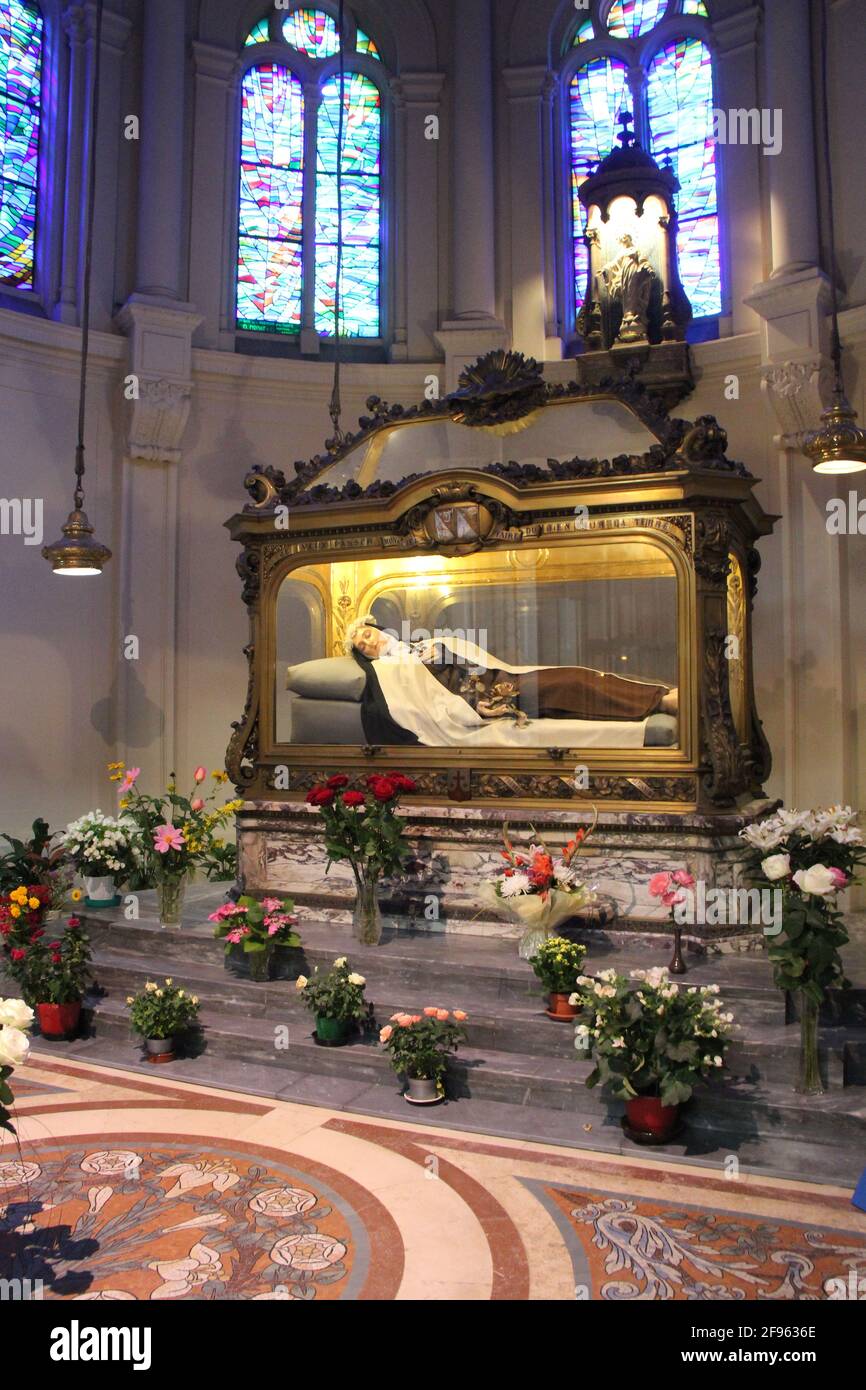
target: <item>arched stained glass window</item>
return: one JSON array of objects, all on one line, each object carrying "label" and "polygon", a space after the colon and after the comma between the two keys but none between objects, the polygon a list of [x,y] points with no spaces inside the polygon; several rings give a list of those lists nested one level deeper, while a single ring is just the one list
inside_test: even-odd
[{"label": "arched stained glass window", "polygon": [[302,232],[304,160],[304,99],[302,83],[288,69],[275,65],[264,65],[250,70],[243,79],[237,309],[238,327],[258,331],[298,332],[301,324],[302,296]]},{"label": "arched stained glass window", "polygon": [[43,19],[38,5],[27,0],[0,0],[0,158],[2,165],[0,184],[0,284],[27,290],[34,288],[35,233],[37,206],[43,31]]},{"label": "arched stained glass window", "polygon": [[588,249],[584,240],[586,214],[578,196],[578,189],[600,159],[608,153],[612,144],[611,133],[618,128],[617,119],[622,110],[632,111],[633,107],[628,82],[628,69],[624,61],[608,57],[599,57],[584,65],[574,76],[570,85],[571,174],[575,282],[580,305],[585,290],[588,267]]},{"label": "arched stained glass window", "polygon": [[[579,185],[616,143],[619,113],[625,108],[633,114],[637,133],[661,163],[669,157],[682,187],[676,197],[679,227],[678,240],[681,278],[696,320],[722,313],[722,294],[717,179],[713,125],[713,86],[712,55],[708,44],[695,34],[671,37],[670,20],[677,15],[690,15],[690,27],[707,19],[705,0],[617,0],[612,6],[596,5],[591,19],[578,22],[568,49],[607,30],[605,56],[591,58],[576,70],[569,66],[570,159],[576,310],[580,309],[586,290],[588,255],[583,239],[585,216],[577,195]],[[664,39],[653,45],[652,31],[661,20],[667,20]],[[636,37],[642,40],[640,67],[636,66]],[[709,23],[703,25],[709,38]]]},{"label": "arched stained glass window", "polygon": [[719,232],[713,113],[712,68],[710,49],[696,37],[672,42],[653,57],[648,70],[647,93],[651,151],[661,162],[668,153],[681,186],[677,196],[679,265],[682,282],[696,318],[721,313]]},{"label": "arched stained glass window", "polygon": [[664,15],[668,5],[668,0],[615,0],[608,13],[607,26],[611,35],[615,37],[631,38],[641,36],[650,31]]},{"label": "arched stained glass window", "polygon": [[339,35],[333,18],[323,11],[311,9],[301,9],[290,12],[283,24],[283,34],[287,43],[292,47],[312,58],[327,58],[339,52]]},{"label": "arched stained glass window", "polygon": [[[304,100],[304,92],[321,68],[317,60],[339,51],[339,35],[332,16],[319,9],[295,9],[276,31],[268,18],[253,28],[245,46],[268,41],[280,28],[287,47],[285,63],[263,62],[248,69],[241,84],[241,156],[238,239],[237,328],[248,331],[297,334],[304,330],[324,338],[334,336],[338,246],[341,242],[340,333],[357,339],[378,339],[382,332],[381,295],[382,273],[381,195],[382,101],[378,85],[369,75],[346,68],[342,168],[338,176],[337,158],[341,83],[331,63],[321,78],[319,101]],[[356,52],[381,60],[377,45],[366,32],[357,29]],[[338,239],[338,177],[342,204],[342,223]],[[305,161],[305,150],[316,154]]]},{"label": "arched stained glass window", "polygon": [[[342,175],[342,266],[340,300],[340,332],[350,336],[375,337],[379,334],[380,229],[380,165],[381,121],[380,96],[376,84],[364,74],[349,74],[345,85]],[[334,326],[337,249],[337,162],[340,83],[336,77],[323,87],[318,126],[316,197],[316,326],[323,335],[333,334]]]}]

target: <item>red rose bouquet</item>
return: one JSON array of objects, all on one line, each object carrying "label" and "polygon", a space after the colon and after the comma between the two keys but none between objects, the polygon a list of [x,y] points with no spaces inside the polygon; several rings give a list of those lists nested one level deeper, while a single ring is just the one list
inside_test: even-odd
[{"label": "red rose bouquet", "polygon": [[328,867],[334,862],[349,862],[358,889],[354,917],[354,933],[365,944],[377,944],[381,936],[381,920],[377,892],[378,881],[401,870],[410,854],[410,847],[404,836],[405,821],[396,813],[401,794],[416,791],[412,779],[399,772],[372,774],[364,780],[363,789],[351,786],[349,776],[339,774],[312,788],[305,799],[320,814],[324,822]]}]

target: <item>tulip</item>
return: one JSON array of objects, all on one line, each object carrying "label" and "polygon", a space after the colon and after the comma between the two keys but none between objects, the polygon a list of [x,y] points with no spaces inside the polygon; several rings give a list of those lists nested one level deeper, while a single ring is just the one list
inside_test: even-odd
[{"label": "tulip", "polygon": [[198,766],[195,771],[194,776],[194,780],[196,784],[199,784],[205,780],[207,776],[206,769],[202,766]]}]

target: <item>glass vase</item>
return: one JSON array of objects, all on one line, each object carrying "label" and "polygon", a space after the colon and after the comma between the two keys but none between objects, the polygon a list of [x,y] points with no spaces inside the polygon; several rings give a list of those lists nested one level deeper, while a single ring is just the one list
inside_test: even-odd
[{"label": "glass vase", "polygon": [[263,950],[246,953],[249,969],[249,976],[252,981],[259,982],[266,982],[270,980],[272,952],[273,948],[268,945]]},{"label": "glass vase", "polygon": [[375,879],[364,878],[359,882],[353,914],[353,935],[362,945],[377,945],[381,938],[383,926],[378,899],[377,883]]},{"label": "glass vase", "polygon": [[801,1031],[800,1044],[799,1074],[796,1092],[803,1095],[819,1095],[825,1093],[820,1072],[818,1042],[819,1006],[811,998],[801,993],[799,998],[800,1008],[800,1027]]},{"label": "glass vase", "polygon": [[156,883],[159,923],[162,928],[180,928],[187,883],[187,873],[184,871],[180,873],[160,875]]}]

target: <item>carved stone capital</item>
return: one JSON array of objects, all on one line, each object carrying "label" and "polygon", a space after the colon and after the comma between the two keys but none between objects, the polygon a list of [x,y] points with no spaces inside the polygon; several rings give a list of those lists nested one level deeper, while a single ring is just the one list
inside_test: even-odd
[{"label": "carved stone capital", "polygon": [[182,443],[190,412],[192,393],[191,351],[193,335],[202,318],[190,305],[170,304],[134,295],[119,313],[118,322],[130,339],[129,371],[125,389],[130,411],[127,451],[130,457],[152,461],[178,462],[182,455]]},{"label": "carved stone capital", "polygon": [[762,389],[779,423],[781,435],[780,441],[784,447],[800,449],[806,434],[818,427],[822,411],[830,404],[832,398],[833,372],[831,360],[823,356],[815,356],[800,360],[792,360],[764,368],[762,374]]}]

